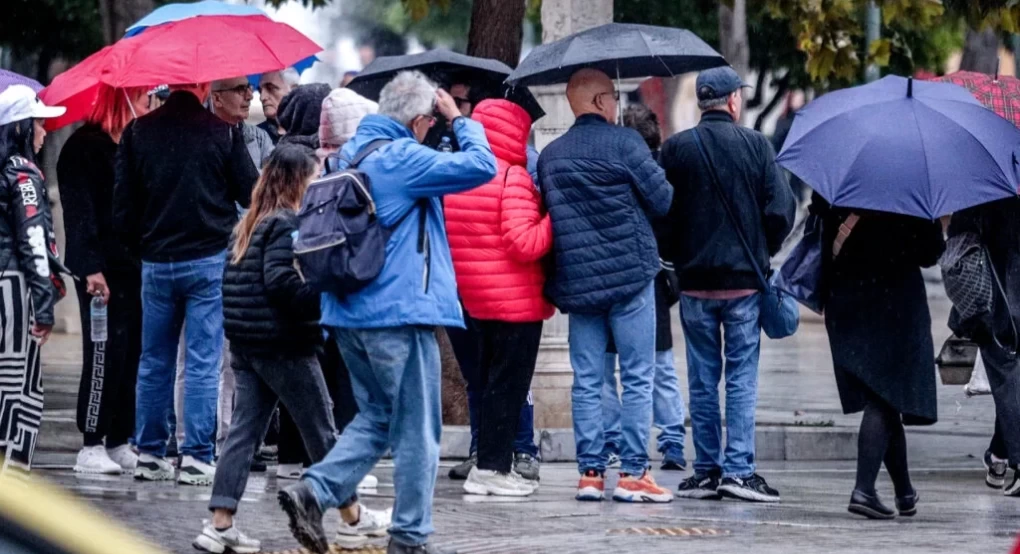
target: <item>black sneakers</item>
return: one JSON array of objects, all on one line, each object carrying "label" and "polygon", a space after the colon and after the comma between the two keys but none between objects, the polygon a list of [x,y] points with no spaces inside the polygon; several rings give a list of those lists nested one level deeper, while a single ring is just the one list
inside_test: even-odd
[{"label": "black sneakers", "polygon": [[1008,485],[1005,486],[1004,493],[1005,496],[1014,497],[1020,497],[1020,469],[1016,468],[1013,468],[1013,475]]},{"label": "black sneakers", "polygon": [[322,511],[309,485],[302,480],[294,484],[279,490],[278,499],[282,508],[288,516],[290,530],[297,541],[311,552],[317,554],[325,554],[330,550],[322,524]]},{"label": "black sneakers", "polygon": [[676,496],[680,498],[684,498],[708,500],[717,500],[721,499],[718,489],[720,484],[720,476],[718,473],[700,474],[696,474],[680,483]]},{"label": "black sneakers", "polygon": [[851,513],[875,520],[887,520],[894,519],[896,515],[894,511],[883,504],[877,495],[871,495],[855,489],[852,494],[848,510]]},{"label": "black sneakers", "polygon": [[775,503],[780,502],[780,497],[779,492],[769,486],[763,478],[755,473],[750,477],[745,479],[733,478],[727,478],[723,479],[718,488],[718,494],[724,497],[754,502]]},{"label": "black sneakers", "polygon": [[984,459],[983,458],[985,468],[987,469],[985,482],[988,486],[995,489],[1004,489],[1007,472],[1007,462],[1003,460],[994,459],[990,450],[985,452]]}]

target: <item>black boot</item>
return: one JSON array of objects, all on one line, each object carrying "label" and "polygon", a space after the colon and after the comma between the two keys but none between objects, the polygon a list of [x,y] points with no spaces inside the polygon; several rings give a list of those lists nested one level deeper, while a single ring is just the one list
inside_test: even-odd
[{"label": "black boot", "polygon": [[919,496],[916,491],[906,496],[896,498],[895,503],[900,516],[911,517],[917,514],[917,504],[919,500]]},{"label": "black boot", "polygon": [[869,519],[884,520],[895,519],[895,512],[883,504],[876,494],[872,495],[867,494],[859,490],[855,489],[852,494],[848,510],[851,513],[863,516]]},{"label": "black boot", "polygon": [[303,546],[315,554],[328,554],[329,547],[322,524],[323,513],[309,485],[302,480],[279,491],[278,499],[282,508],[288,516],[290,529],[296,540]]}]

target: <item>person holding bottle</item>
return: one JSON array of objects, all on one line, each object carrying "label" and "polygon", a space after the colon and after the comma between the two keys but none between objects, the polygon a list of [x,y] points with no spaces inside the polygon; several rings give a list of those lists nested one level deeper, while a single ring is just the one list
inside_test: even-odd
[{"label": "person holding bottle", "polygon": [[[80,309],[82,332],[82,367],[77,406],[77,426],[83,437],[83,447],[78,455],[73,471],[81,473],[117,474],[134,470],[138,459],[127,442],[134,432],[135,390],[141,347],[141,264],[139,258],[130,254],[117,237],[112,222],[115,158],[122,131],[135,117],[148,113],[150,103],[146,88],[118,89],[103,85],[94,109],[83,126],[74,132],[62,149],[57,163],[58,185],[64,208],[68,268],[81,279],[75,282]],[[107,338],[100,340],[92,325],[92,314],[98,310],[106,310]]]},{"label": "person holding bottle", "polygon": [[46,136],[42,120],[62,116],[66,108],[46,106],[27,85],[11,85],[0,93],[0,288],[5,291],[2,307],[3,328],[0,332],[0,356],[4,361],[0,385],[0,473],[30,471],[42,416],[43,394],[41,383],[40,349],[50,335],[54,322],[54,306],[61,296],[62,287],[50,265],[57,255],[50,203],[46,191],[43,174],[35,164],[36,154],[41,150]]}]

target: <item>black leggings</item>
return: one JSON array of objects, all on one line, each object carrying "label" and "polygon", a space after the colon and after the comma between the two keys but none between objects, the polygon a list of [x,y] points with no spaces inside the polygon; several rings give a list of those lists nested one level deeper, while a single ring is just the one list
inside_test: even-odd
[{"label": "black leggings", "polygon": [[910,495],[914,492],[909,475],[905,434],[900,413],[871,391],[865,408],[859,435],[857,471],[855,488],[868,494],[874,495],[877,478],[883,461],[893,482],[897,498]]}]

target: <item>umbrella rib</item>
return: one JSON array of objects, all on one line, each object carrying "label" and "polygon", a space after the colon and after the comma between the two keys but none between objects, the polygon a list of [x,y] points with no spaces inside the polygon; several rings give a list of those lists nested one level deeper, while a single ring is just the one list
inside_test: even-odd
[{"label": "umbrella rib", "polygon": [[[917,107],[919,101],[915,99],[911,103],[911,110],[913,114],[916,129],[920,140],[921,148],[921,153],[924,160],[925,168],[925,175],[930,175],[930,167],[928,161],[928,154],[925,145],[924,133],[922,131],[918,122]],[[933,204],[933,197],[932,192],[931,179],[929,178],[926,192],[928,196],[926,204],[928,211],[928,215],[932,220],[936,219],[934,215],[935,210]]]},{"label": "umbrella rib", "polygon": [[643,31],[639,31],[639,33],[645,46],[649,53],[649,55],[656,59],[666,70],[670,77],[675,77],[675,75],[672,71],[668,64],[666,64],[662,57],[654,53],[651,47],[648,42],[648,38]]}]

